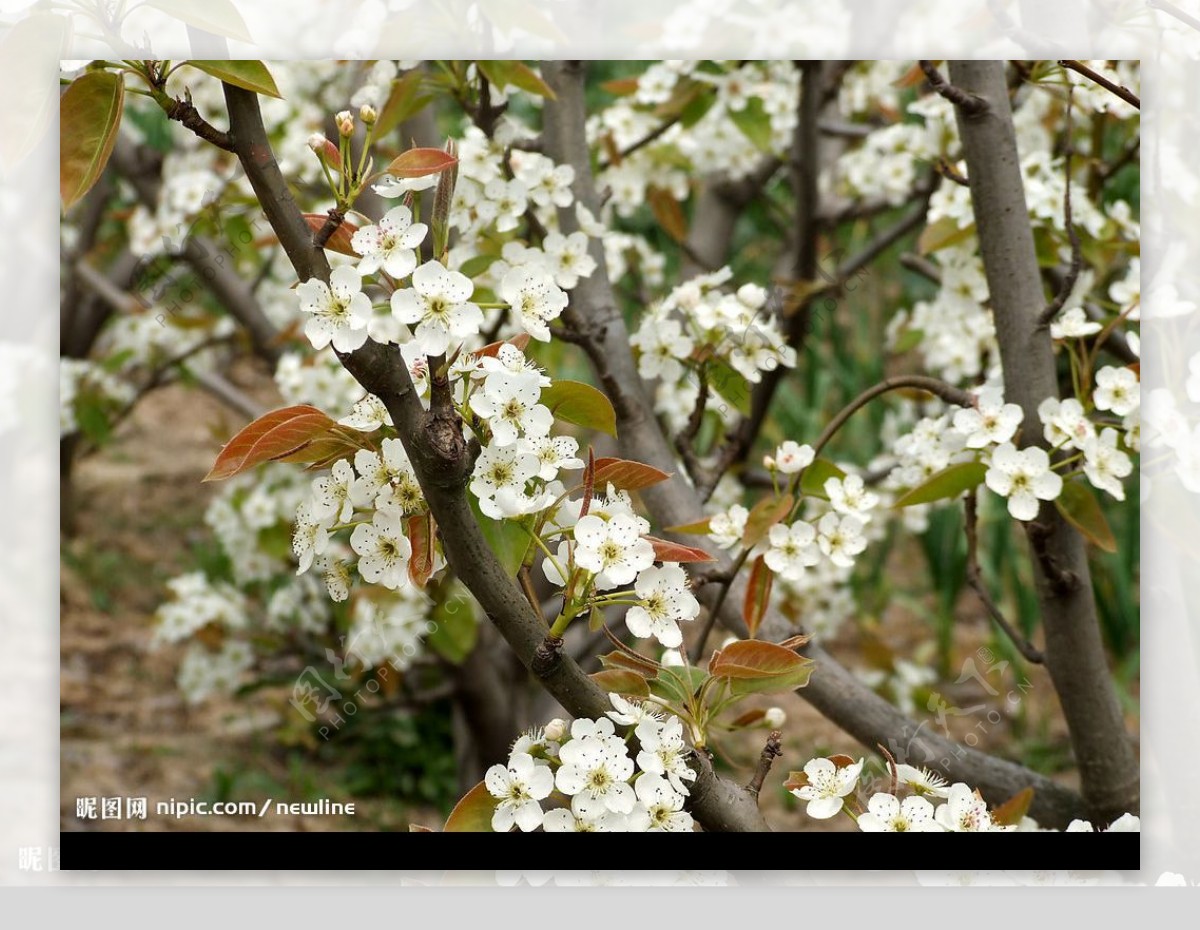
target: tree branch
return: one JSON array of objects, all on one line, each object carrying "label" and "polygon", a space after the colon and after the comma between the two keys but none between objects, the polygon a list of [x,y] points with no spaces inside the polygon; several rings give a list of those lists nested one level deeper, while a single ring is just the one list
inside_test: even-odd
[{"label": "tree branch", "polygon": [[[998,62],[954,61],[950,70],[956,84],[990,102],[990,111],[981,118],[958,113],[958,125],[966,159],[977,232],[987,278],[1008,399],[1024,411],[1023,442],[1045,446],[1037,407],[1046,398],[1060,396],[1050,334],[1039,326],[1038,316],[1045,299],[1025,198],[1003,64]],[[1124,812],[1137,812],[1139,804],[1138,764],[1125,730],[1123,718],[1101,640],[1084,541],[1051,504],[1043,503],[1038,519],[1023,525],[1035,554],[1038,596],[1045,633],[1045,659],[1066,718],[1086,804],[1093,820],[1110,821]]]},{"label": "tree branch", "polygon": [[964,496],[965,530],[967,545],[967,556],[965,572],[967,583],[976,593],[989,616],[1004,633],[1027,661],[1037,664],[1044,664],[1044,655],[1012,626],[993,599],[982,576],[977,556],[977,503],[975,491],[971,490]]},{"label": "tree branch", "polygon": [[1043,311],[1038,322],[1040,327],[1048,327],[1054,320],[1062,309],[1074,288],[1082,268],[1082,251],[1080,241],[1073,223],[1071,197],[1071,172],[1073,149],[1072,130],[1073,86],[1068,84],[1066,113],[1065,174],[1064,200],[1063,204],[1064,224],[1071,245],[1071,261],[1068,271],[1060,284],[1054,299]]},{"label": "tree branch", "polygon": [[776,758],[782,754],[782,733],[778,730],[772,730],[761,753],[752,780],[747,784],[746,789],[758,797],[766,778]]},{"label": "tree branch", "polygon": [[918,64],[926,76],[932,90],[949,101],[967,116],[974,117],[982,115],[987,110],[987,103],[982,99],[947,81],[930,60],[919,60]]},{"label": "tree branch", "polygon": [[1058,64],[1064,68],[1077,72],[1110,92],[1132,106],[1140,110],[1140,98],[1127,88],[1113,82],[1089,67],[1076,60],[1059,60]]}]

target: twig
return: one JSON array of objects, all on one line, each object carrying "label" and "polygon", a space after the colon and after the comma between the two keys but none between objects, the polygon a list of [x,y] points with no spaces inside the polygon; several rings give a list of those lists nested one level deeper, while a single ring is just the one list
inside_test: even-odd
[{"label": "twig", "polygon": [[974,491],[968,491],[964,497],[965,531],[967,544],[966,581],[975,592],[991,618],[1000,628],[1027,661],[1037,664],[1044,664],[1044,655],[1012,626],[993,599],[982,576],[977,557],[977,503]]},{"label": "twig", "polygon": [[727,573],[720,579],[720,589],[713,603],[709,609],[708,614],[693,646],[692,652],[689,657],[693,664],[698,663],[704,651],[704,647],[731,589],[733,581],[744,566],[747,560],[751,550],[747,548],[743,548]]},{"label": "twig", "polygon": [[932,89],[941,96],[948,100],[961,110],[966,117],[976,117],[981,115],[989,109],[987,101],[950,83],[929,60],[920,60],[918,63],[925,75]]},{"label": "twig", "polygon": [[754,774],[745,788],[757,797],[760,793],[766,778],[776,758],[782,754],[782,733],[778,730],[772,730],[761,753]]},{"label": "twig", "polygon": [[1058,65],[1081,74],[1134,107],[1140,110],[1140,98],[1126,87],[1115,83],[1079,61],[1075,60],[1059,60]]},{"label": "twig", "polygon": [[963,175],[944,157],[939,157],[935,169],[939,175],[961,186],[969,187],[969,180]]},{"label": "twig", "polygon": [[889,789],[889,793],[894,796],[897,792],[899,779],[897,763],[892,753],[885,747],[877,742],[876,747],[887,760],[891,777]]},{"label": "twig", "polygon": [[828,423],[814,446],[814,455],[818,457],[825,446],[856,411],[878,396],[891,391],[910,388],[924,391],[938,397],[949,404],[962,407],[970,407],[974,405],[974,399],[971,394],[936,378],[919,375],[900,375],[882,381],[861,393],[845,407]]},{"label": "twig", "polygon": [[1066,115],[1065,176],[1064,202],[1063,207],[1064,223],[1071,247],[1071,264],[1053,300],[1043,311],[1037,324],[1043,328],[1050,325],[1062,309],[1072,292],[1079,277],[1082,267],[1082,253],[1080,241],[1073,223],[1071,195],[1071,171],[1073,151],[1072,128],[1073,94],[1073,86],[1068,84]]},{"label": "twig", "polygon": [[327,219],[320,229],[313,235],[313,247],[318,248],[324,248],[331,237],[341,226],[345,219],[345,213],[337,208],[329,208],[327,215]]},{"label": "twig", "polygon": [[172,102],[164,93],[162,97],[154,96],[170,120],[179,122],[201,139],[229,152],[234,152],[234,147],[230,134],[214,127],[203,118],[192,103],[190,90],[186,90],[184,99],[175,98]]},{"label": "twig", "polygon": [[680,116],[678,114],[660,123],[657,127],[616,153],[617,158],[611,161],[607,160],[599,164],[598,171],[602,172],[611,166],[622,161],[641,149],[651,144],[660,138],[679,122]]},{"label": "twig", "polygon": [[940,286],[942,282],[942,274],[937,265],[920,255],[905,252],[899,256],[900,265],[924,277],[931,282]]}]

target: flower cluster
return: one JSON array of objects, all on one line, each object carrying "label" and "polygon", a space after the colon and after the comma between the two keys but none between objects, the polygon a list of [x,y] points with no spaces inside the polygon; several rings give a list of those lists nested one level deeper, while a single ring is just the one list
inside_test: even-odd
[{"label": "flower cluster", "polygon": [[[546,832],[690,832],[693,828],[692,816],[683,809],[689,792],[687,783],[696,777],[686,763],[687,748],[679,718],[662,716],[654,707],[609,694],[614,710],[597,719],[578,718],[569,725],[559,719],[516,740],[506,765],[494,765],[487,771],[484,784],[495,801],[491,827],[500,833],[516,828],[528,832],[540,828]],[[617,734],[617,725],[636,739],[640,748],[634,757],[625,736]]]}]

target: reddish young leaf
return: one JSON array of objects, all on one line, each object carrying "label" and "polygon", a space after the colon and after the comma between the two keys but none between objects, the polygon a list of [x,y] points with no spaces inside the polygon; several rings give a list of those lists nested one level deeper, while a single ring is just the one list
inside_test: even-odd
[{"label": "reddish young leaf", "polygon": [[678,200],[667,190],[653,186],[647,189],[647,200],[655,218],[667,234],[677,242],[685,242],[688,236],[688,226],[686,217]]},{"label": "reddish young leaf", "polygon": [[589,511],[595,488],[596,462],[593,448],[589,445],[588,454],[588,461],[584,472],[583,483],[583,491],[579,516],[581,518],[587,515]]},{"label": "reddish young leaf", "polygon": [[770,568],[766,565],[763,557],[759,556],[753,561],[743,606],[743,617],[748,628],[750,637],[754,639],[758,628],[769,606],[769,601],[774,575]]},{"label": "reddish young leaf", "polygon": [[991,815],[994,822],[1001,825],[1017,825],[1027,813],[1031,805],[1034,795],[1034,788],[1026,787],[999,806],[992,810]]},{"label": "reddish young leaf", "polygon": [[807,775],[802,771],[791,771],[784,783],[785,790],[792,791],[798,790],[808,785],[809,783]]},{"label": "reddish young leaf", "polygon": [[709,664],[709,672],[715,678],[728,679],[733,693],[778,692],[802,687],[808,682],[814,662],[774,643],[755,640],[740,640],[715,653]]},{"label": "reddish young leaf", "polygon": [[379,113],[374,129],[374,138],[381,138],[390,133],[401,123],[411,118],[432,100],[432,94],[420,94],[424,73],[422,69],[414,68],[392,82],[390,95]]},{"label": "reddish young leaf", "polygon": [[634,77],[611,79],[600,84],[600,88],[608,93],[617,96],[627,96],[636,92],[638,88],[639,84],[638,78]]},{"label": "reddish young leaf", "polygon": [[451,812],[444,827],[444,832],[494,832],[491,826],[491,821],[498,801],[488,791],[484,782],[480,782],[467,792],[459,801]]},{"label": "reddish young leaf", "polygon": [[656,561],[675,563],[692,562],[714,562],[716,558],[703,550],[651,536],[643,536],[642,538],[650,542],[654,549]]},{"label": "reddish young leaf", "polygon": [[64,209],[69,208],[86,194],[101,176],[115,145],[124,105],[124,85],[121,75],[110,71],[92,71],[84,74],[72,82],[60,98],[60,191]]},{"label": "reddish young leaf", "polygon": [[745,548],[751,548],[767,535],[771,528],[785,518],[790,512],[795,502],[791,494],[785,494],[779,498],[765,498],[757,503],[751,510],[747,518],[741,542]]},{"label": "reddish young leaf", "polygon": [[765,710],[761,708],[754,708],[743,713],[733,720],[729,725],[736,728],[743,728],[752,726],[762,722],[765,717]]},{"label": "reddish young leaf", "polygon": [[398,178],[415,178],[440,173],[457,163],[457,158],[440,149],[419,147],[410,149],[396,157],[385,169],[385,173]]},{"label": "reddish young leaf", "polygon": [[609,653],[599,656],[600,663],[606,669],[630,671],[639,675],[644,678],[656,676],[660,670],[659,666],[651,660],[641,656],[637,653],[615,650]]},{"label": "reddish young leaf", "polygon": [[[353,248],[351,242],[353,234],[358,231],[358,227],[345,219],[328,239],[323,248],[353,257],[359,257],[357,252]],[[315,234],[323,228],[328,218],[327,214],[315,214],[307,213],[303,215],[311,231]]]},{"label": "reddish young leaf", "polygon": [[474,353],[477,358],[488,357],[497,357],[500,350],[504,345],[509,344],[513,345],[523,352],[527,346],[531,338],[528,333],[521,333],[506,341],[500,341],[488,344]]},{"label": "reddish young leaf", "polygon": [[299,405],[273,411],[258,418],[239,432],[223,447],[210,471],[203,480],[214,481],[232,477],[258,464],[295,454],[307,444],[338,425],[320,410],[309,405]]},{"label": "reddish young leaf", "polygon": [[649,487],[671,478],[670,474],[643,463],[616,458],[604,457],[595,460],[595,472],[594,479],[596,487],[605,488],[609,483],[619,490],[635,491]]},{"label": "reddish young leaf", "polygon": [[846,754],[835,754],[828,757],[829,761],[833,762],[837,769],[847,768],[856,764],[858,760]]},{"label": "reddish young leaf", "polygon": [[431,513],[427,513],[409,516],[406,520],[406,533],[412,548],[409,564],[409,577],[418,588],[424,588],[433,572],[435,561],[435,541],[436,537],[435,524]]},{"label": "reddish young leaf", "polygon": [[637,697],[645,697],[649,695],[649,686],[645,677],[637,672],[630,669],[603,669],[589,676],[607,693],[615,693],[626,696]]}]

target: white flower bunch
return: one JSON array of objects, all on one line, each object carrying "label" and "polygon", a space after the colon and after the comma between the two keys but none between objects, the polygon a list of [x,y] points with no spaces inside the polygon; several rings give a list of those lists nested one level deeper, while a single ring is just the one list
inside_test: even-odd
[{"label": "white flower bunch", "polygon": [[[609,694],[614,710],[599,719],[577,718],[568,728],[562,720],[518,738],[506,765],[493,765],[485,775],[485,787],[496,801],[492,829],[503,833],[515,827],[527,832],[540,828],[546,832],[692,832],[694,820],[683,808],[695,775],[686,765],[687,748],[680,719],[671,716],[664,719],[656,707]],[[618,725],[635,736],[641,748],[634,756],[625,736],[617,734]]]}]

